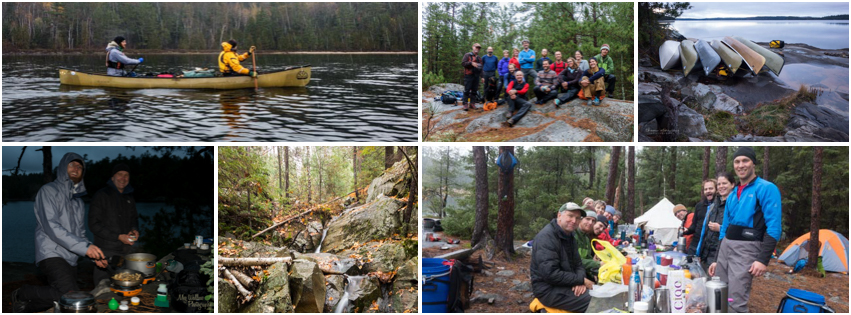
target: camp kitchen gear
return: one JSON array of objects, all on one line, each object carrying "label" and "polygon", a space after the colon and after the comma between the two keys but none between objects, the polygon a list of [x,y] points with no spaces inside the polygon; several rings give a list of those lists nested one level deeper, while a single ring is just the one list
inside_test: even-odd
[{"label": "camp kitchen gear", "polygon": [[[659,47],[660,66],[664,70],[668,70],[673,68],[680,63],[680,59],[679,50],[680,43],[676,41],[669,40]],[[621,226],[617,228],[622,232],[626,230],[621,230]]]},{"label": "camp kitchen gear", "polygon": [[55,303],[55,312],[66,313],[97,313],[97,308],[96,302],[94,296],[88,292],[80,291],[71,291],[61,296],[58,302]]},{"label": "camp kitchen gear", "polygon": [[722,281],[716,276],[706,283],[706,296],[709,312],[710,313],[728,313],[728,284]]},{"label": "camp kitchen gear", "polygon": [[640,302],[635,302],[634,307],[634,313],[649,313],[649,304],[646,302],[642,302],[638,301]]},{"label": "camp kitchen gear", "polygon": [[140,303],[140,298],[136,297],[132,297],[131,300],[131,304],[135,306],[135,305],[139,305]]},{"label": "camp kitchen gear", "polygon": [[151,254],[141,253],[133,253],[125,256],[125,262],[126,268],[134,270],[141,272],[144,276],[149,277],[154,275],[155,273],[156,256]]},{"label": "camp kitchen gear", "polygon": [[669,290],[664,286],[655,290],[655,294],[654,313],[670,313],[670,302]]},{"label": "camp kitchen gear", "polygon": [[743,61],[742,57],[737,53],[722,43],[718,40],[714,40],[709,44],[716,52],[721,58],[724,63],[730,70],[730,75],[734,74],[741,66]]},{"label": "camp kitchen gear", "polygon": [[786,61],[779,55],[751,41],[741,37],[733,36],[733,38],[764,57],[765,61],[765,66],[767,66],[775,75],[779,75]]},{"label": "camp kitchen gear", "polygon": [[679,50],[680,58],[682,64],[682,68],[685,76],[687,76],[694,68],[699,59],[697,52],[694,46],[694,42],[690,40],[683,40],[680,44]]},{"label": "camp kitchen gear", "polygon": [[699,56],[704,74],[708,77],[710,74],[721,61],[721,58],[710,45],[710,44],[703,40],[698,40],[695,44],[694,48],[695,48]]},{"label": "camp kitchen gear", "polygon": [[726,45],[741,56],[748,67],[755,75],[758,74],[766,62],[765,57],[759,54],[744,44],[733,38],[728,36],[724,38],[721,42]]},{"label": "camp kitchen gear", "polygon": [[779,313],[834,313],[834,310],[829,307],[825,304],[825,297],[819,294],[795,288],[790,288],[787,292],[785,297],[781,301],[777,311]]},{"label": "camp kitchen gear", "polygon": [[684,271],[680,270],[671,270],[669,272],[667,284],[670,292],[671,313],[685,313],[686,309],[686,303],[685,292],[686,288]]},{"label": "camp kitchen gear", "polygon": [[[110,291],[120,296],[129,297],[137,295],[142,292],[142,285],[144,280],[145,282],[144,274],[138,271],[129,269],[119,269],[111,278],[112,283],[110,287]],[[120,280],[113,278],[118,274],[122,273],[126,273],[135,274],[139,276],[139,280]]]},{"label": "camp kitchen gear", "polygon": [[201,246],[199,245],[203,244],[203,239],[204,239],[202,235],[196,235],[195,240],[195,245],[197,246]]}]

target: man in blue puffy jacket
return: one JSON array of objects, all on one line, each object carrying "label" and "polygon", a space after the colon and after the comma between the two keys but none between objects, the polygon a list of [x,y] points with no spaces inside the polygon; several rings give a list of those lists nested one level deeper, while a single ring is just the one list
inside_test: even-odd
[{"label": "man in blue puffy jacket", "polygon": [[729,305],[732,312],[748,313],[748,303],[753,277],[758,277],[764,274],[772,254],[781,235],[782,228],[781,221],[782,214],[780,192],[776,185],[755,175],[755,166],[758,162],[754,150],[750,147],[740,147],[734,155],[734,169],[739,182],[730,194],[726,202],[726,208],[720,234],[721,243],[719,248],[717,261],[711,264],[708,270],[710,275],[716,275],[729,285],[728,296],[734,300]]}]

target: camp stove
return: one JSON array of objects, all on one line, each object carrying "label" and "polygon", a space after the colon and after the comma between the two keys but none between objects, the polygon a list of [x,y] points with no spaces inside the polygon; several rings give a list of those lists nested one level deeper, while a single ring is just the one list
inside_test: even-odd
[{"label": "camp stove", "polygon": [[110,290],[120,296],[127,297],[131,297],[139,294],[142,290],[142,283],[134,286],[124,286],[116,284],[111,284]]}]

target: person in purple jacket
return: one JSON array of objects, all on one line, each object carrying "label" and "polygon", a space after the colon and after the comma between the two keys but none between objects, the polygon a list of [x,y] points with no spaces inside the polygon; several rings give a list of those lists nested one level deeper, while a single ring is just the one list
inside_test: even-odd
[{"label": "person in purple jacket", "polygon": [[502,92],[504,87],[507,87],[509,79],[509,71],[510,55],[508,50],[503,50],[503,58],[499,62],[497,67],[498,71],[500,85],[498,90]]}]

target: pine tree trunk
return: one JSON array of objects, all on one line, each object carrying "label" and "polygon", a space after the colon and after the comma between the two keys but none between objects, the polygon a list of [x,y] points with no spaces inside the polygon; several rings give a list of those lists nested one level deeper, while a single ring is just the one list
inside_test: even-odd
[{"label": "pine tree trunk", "polygon": [[719,146],[716,150],[716,158],[715,163],[716,173],[721,172],[725,172],[727,171],[726,167],[727,163],[727,147],[725,146]]},{"label": "pine tree trunk", "polygon": [[610,161],[608,178],[607,180],[606,193],[605,195],[607,204],[613,204],[616,190],[617,183],[618,163],[620,155],[620,148],[621,147],[617,146],[612,147],[612,152]]},{"label": "pine tree trunk", "polygon": [[814,147],[813,170],[811,215],[810,230],[810,236],[808,252],[809,256],[808,260],[807,267],[816,270],[820,247],[819,232],[819,219],[821,207],[821,198],[820,194],[822,178],[823,147]]},{"label": "pine tree trunk", "polygon": [[53,167],[52,166],[52,146],[43,146],[41,150],[43,154],[43,179],[45,184],[52,182],[54,180],[52,172]]},{"label": "pine tree trunk", "polygon": [[623,212],[625,216],[625,222],[630,223],[634,221],[635,215],[635,147],[631,145],[628,149],[628,160],[627,169],[628,175],[627,204],[627,208]]},{"label": "pine tree trunk", "polygon": [[353,145],[352,149],[352,153],[353,173],[353,183],[355,194],[355,201],[359,201],[358,189],[357,178],[358,169],[357,164],[357,147]]},{"label": "pine tree trunk", "polygon": [[765,148],[764,146],[764,154],[762,164],[763,162],[763,171],[761,175],[762,179],[769,180],[769,157],[770,147],[766,146]]},{"label": "pine tree trunk", "polygon": [[475,166],[476,210],[474,230],[471,240],[471,246],[477,245],[481,240],[486,239],[489,234],[487,221],[489,213],[487,161],[485,153],[485,148],[481,146],[474,146],[473,151]]},{"label": "pine tree trunk", "polygon": [[282,154],[281,149],[279,146],[277,149],[278,163],[277,162],[278,169],[279,190],[283,190],[282,177]]},{"label": "pine tree trunk", "polygon": [[589,190],[594,188],[595,177],[596,171],[594,155],[595,151],[595,147],[591,146],[588,147],[590,153],[588,162],[589,164],[589,186],[588,188]]},{"label": "pine tree trunk", "polygon": [[676,179],[677,155],[677,147],[670,147],[670,154],[671,162],[670,160],[671,165],[669,169],[669,186],[671,193],[672,199],[677,200]]},{"label": "pine tree trunk", "polygon": [[285,196],[288,200],[289,198],[289,190],[290,192],[289,183],[290,185],[289,176],[289,147],[287,146],[288,147],[284,147],[285,175]]},{"label": "pine tree trunk", "polygon": [[711,154],[711,147],[708,146],[704,148],[703,165],[703,180],[705,180],[709,179],[710,174],[709,173],[709,168],[710,162],[709,162]]},{"label": "pine tree trunk", "polygon": [[[507,254],[514,254],[513,239],[514,217],[514,205],[515,207],[514,196],[515,192],[514,187],[514,172],[513,168],[510,172],[503,172],[500,168],[499,172],[498,191],[499,208],[498,211],[498,222],[495,241],[497,249],[503,251]],[[499,148],[500,154],[506,151],[514,154],[514,146],[503,146]]]}]

